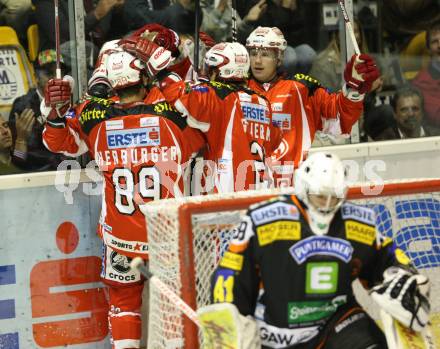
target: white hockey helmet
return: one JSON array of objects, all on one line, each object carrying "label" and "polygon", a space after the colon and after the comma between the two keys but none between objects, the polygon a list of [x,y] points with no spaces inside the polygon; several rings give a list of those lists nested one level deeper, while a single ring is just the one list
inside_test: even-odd
[{"label": "white hockey helmet", "polygon": [[121,89],[141,83],[142,79],[142,75],[145,71],[145,65],[138,59],[129,53],[125,51],[118,52],[114,52],[109,55],[106,60],[106,66],[107,76],[113,89]]},{"label": "white hockey helmet", "polygon": [[276,49],[280,52],[284,52],[287,46],[287,43],[285,39],[283,34],[279,28],[275,27],[263,27],[259,26],[250,34],[246,41],[246,46],[248,49],[255,48]]},{"label": "white hockey helmet", "polygon": [[323,235],[327,234],[330,224],[336,212],[342,204],[345,199],[348,188],[346,181],[347,174],[343,164],[339,158],[334,154],[327,152],[318,152],[313,154],[302,163],[296,172],[294,184],[297,197],[306,205],[306,210],[309,216],[309,223],[313,233],[317,235]]},{"label": "white hockey helmet", "polygon": [[206,53],[204,61],[209,70],[215,69],[218,70],[219,76],[221,79],[226,80],[238,81],[246,79],[248,76],[250,65],[249,55],[245,47],[241,44],[236,42],[232,43],[224,42],[215,45]]}]

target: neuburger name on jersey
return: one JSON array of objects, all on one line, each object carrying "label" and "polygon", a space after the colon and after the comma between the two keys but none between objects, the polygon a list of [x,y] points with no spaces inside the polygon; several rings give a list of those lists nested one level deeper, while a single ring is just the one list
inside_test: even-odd
[{"label": "neuburger name on jersey", "polygon": [[178,146],[163,146],[161,147],[151,147],[133,148],[113,150],[97,151],[95,155],[95,159],[99,167],[101,168],[105,166],[116,165],[125,165],[141,163],[153,162],[155,163],[172,161],[177,163],[178,159]]},{"label": "neuburger name on jersey", "polygon": [[301,264],[307,260],[310,256],[319,255],[328,255],[336,257],[347,263],[351,260],[353,249],[352,245],[347,241],[342,239],[324,236],[312,236],[296,243],[288,250],[297,263]]},{"label": "neuburger name on jersey", "polygon": [[303,328],[290,329],[286,328],[279,328],[268,324],[260,320],[256,320],[260,329],[260,334],[261,340],[263,345],[272,348],[285,348],[292,345],[310,340],[312,338],[318,334],[318,326]]}]

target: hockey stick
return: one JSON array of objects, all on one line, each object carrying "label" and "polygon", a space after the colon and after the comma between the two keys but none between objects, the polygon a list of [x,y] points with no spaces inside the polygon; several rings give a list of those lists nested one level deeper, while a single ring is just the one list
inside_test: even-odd
[{"label": "hockey stick", "polygon": [[[403,340],[400,332],[398,328],[400,326],[394,318],[382,309],[380,311],[380,316],[383,326],[383,330],[387,341],[388,349],[407,349],[410,347],[407,340]],[[431,330],[431,326],[429,322],[421,332],[415,334],[416,337],[418,337],[419,343],[423,342],[425,349],[436,349],[433,336]]]},{"label": "hockey stick", "polygon": [[55,40],[56,60],[56,77],[57,79],[61,79],[60,57],[60,39],[59,18],[59,13],[58,0],[54,0],[54,4],[55,22]]},{"label": "hockey stick", "polygon": [[232,0],[231,14],[232,18],[232,40],[233,42],[237,42],[237,34],[238,36],[237,29],[237,5],[236,0]]},{"label": "hockey stick", "polygon": [[156,276],[153,275],[144,264],[142,258],[136,257],[131,261],[130,265],[132,269],[137,269],[145,278],[149,279],[152,284],[165,296],[195,324],[200,328],[200,324],[196,312],[186,303],[172,290]]},{"label": "hockey stick", "polygon": [[383,330],[386,338],[388,349],[403,349],[401,345],[400,346],[399,336],[396,328],[394,325],[394,320],[391,315],[388,314],[385,310],[381,309],[380,312],[380,316],[383,326]]},{"label": "hockey stick", "polygon": [[348,32],[352,42],[354,49],[356,55],[360,55],[360,51],[354,32],[352,24],[348,16],[348,14],[345,7],[345,3],[344,0],[338,0],[341,10],[346,26]]},{"label": "hockey stick", "polygon": [[194,64],[193,68],[196,74],[194,74],[193,79],[195,80],[199,72],[199,64],[200,56],[199,58],[200,42],[199,36],[200,24],[200,19],[201,13],[200,0],[195,0],[195,25],[194,46]]}]

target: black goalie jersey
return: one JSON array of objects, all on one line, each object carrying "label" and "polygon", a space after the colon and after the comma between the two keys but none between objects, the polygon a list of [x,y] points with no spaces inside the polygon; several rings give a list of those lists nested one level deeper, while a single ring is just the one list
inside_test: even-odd
[{"label": "black goalie jersey", "polygon": [[320,329],[342,304],[353,301],[352,281],[359,278],[365,287],[369,288],[381,281],[383,270],[392,265],[409,265],[409,260],[401,250],[395,248],[390,239],[381,237],[377,232],[375,226],[375,216],[372,209],[347,202],[338,210],[331,224],[327,235],[321,236],[313,234],[307,222],[307,214],[299,200],[294,196],[282,196],[251,207],[237,229],[230,244],[213,276],[212,285],[212,302],[234,302],[242,315],[254,315],[259,325],[263,346],[271,348],[286,348],[299,343],[308,341],[317,335]]}]

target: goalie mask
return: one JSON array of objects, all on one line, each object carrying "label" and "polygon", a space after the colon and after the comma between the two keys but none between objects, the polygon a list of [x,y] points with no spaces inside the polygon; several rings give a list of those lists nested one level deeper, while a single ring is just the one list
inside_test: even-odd
[{"label": "goalie mask", "polygon": [[345,199],[348,188],[346,182],[346,172],[340,159],[334,154],[325,152],[321,153],[314,153],[306,160],[301,165],[296,172],[294,182],[297,196],[306,206],[306,210],[309,216],[309,222],[312,232],[317,235],[323,235],[327,234],[330,224],[336,212],[342,204]]},{"label": "goalie mask", "polygon": [[106,61],[106,70],[108,75],[108,79],[113,89],[117,90],[125,88],[136,85],[142,83],[142,77],[145,72],[145,65],[138,59],[129,53],[124,51],[119,52],[115,52],[109,55]]},{"label": "goalie mask", "polygon": [[205,68],[209,73],[216,70],[220,79],[232,81],[241,81],[247,78],[250,66],[249,54],[244,46],[239,43],[229,43],[225,42],[214,45],[206,54],[204,60]]}]

